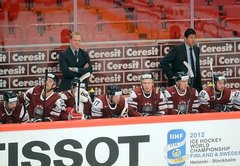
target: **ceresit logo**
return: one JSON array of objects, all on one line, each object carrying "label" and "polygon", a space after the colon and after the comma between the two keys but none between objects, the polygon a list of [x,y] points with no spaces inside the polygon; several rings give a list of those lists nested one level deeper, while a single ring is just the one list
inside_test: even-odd
[{"label": "ceresit logo", "polygon": [[141,46],[137,47],[125,47],[125,57],[136,57],[151,56],[159,56],[160,50],[159,46]]},{"label": "ceresit logo", "polygon": [[91,66],[92,64],[93,71],[103,71],[104,70],[103,61],[91,61]]},{"label": "ceresit logo", "polygon": [[[137,72],[126,72],[125,75],[125,82],[131,82],[129,83],[134,82],[139,82],[140,84],[142,73],[143,75],[144,71],[141,71]],[[155,81],[159,81],[160,77],[160,73],[159,72],[161,71],[150,71],[148,72],[152,73]]]},{"label": "ceresit logo", "polygon": [[14,62],[32,62],[47,61],[47,51],[26,51],[24,52],[11,52],[10,54],[12,64]]},{"label": "ceresit logo", "polygon": [[53,73],[60,72],[60,68],[58,63],[45,63],[43,64],[30,64],[29,67],[30,71],[28,72],[31,74],[44,74],[47,68],[49,70],[47,71]]},{"label": "ceresit logo", "polygon": [[226,55],[218,56],[218,65],[236,65],[240,64],[240,59],[238,54],[229,54],[231,55]]},{"label": "ceresit logo", "polygon": [[102,95],[104,91],[104,87],[102,86],[98,86],[95,84],[90,84],[89,87],[89,89],[93,89],[94,91],[94,95],[97,96]]},{"label": "ceresit logo", "polygon": [[35,76],[33,77],[26,77],[22,78],[22,77],[11,78],[11,88],[15,89],[16,88],[25,88],[32,87],[38,85],[43,85],[44,78],[38,77],[39,76]]},{"label": "ceresit logo", "polygon": [[119,71],[124,70],[132,70],[141,69],[141,59],[137,59],[139,60],[117,60],[105,61],[106,67],[105,66],[106,70],[106,71],[121,70]]},{"label": "ceresit logo", "polygon": [[150,58],[152,59],[143,59],[144,66],[142,67],[145,69],[160,69],[160,59],[154,58]]},{"label": "ceresit logo", "polygon": [[200,56],[200,61],[199,59],[200,66],[210,66],[210,62],[212,61],[214,65],[215,63],[215,61],[213,55],[212,57],[210,56]]},{"label": "ceresit logo", "polygon": [[[169,53],[169,52],[174,45],[174,44],[168,45],[170,44],[163,44],[162,47],[162,56],[164,56]],[[177,43],[175,44],[180,44],[181,43]]]},{"label": "ceresit logo", "polygon": [[123,82],[122,77],[123,79],[123,73],[95,73],[94,75],[89,78],[89,82],[92,84],[95,83],[99,84],[112,83],[121,83]]},{"label": "ceresit logo", "polygon": [[88,49],[89,57],[92,59],[97,59],[102,58],[100,59],[111,58],[119,58],[123,57],[122,52],[123,54],[123,48],[95,48],[93,49]]},{"label": "ceresit logo", "polygon": [[202,54],[219,53],[235,52],[234,51],[234,43],[232,42],[225,42],[221,43],[211,43],[201,44],[200,49]]},{"label": "ceresit logo", "polygon": [[165,157],[169,166],[182,166],[185,164],[186,160],[186,134],[184,130],[180,129],[175,129],[177,130],[171,130],[168,132],[167,139],[167,145],[165,148],[166,155]]},{"label": "ceresit logo", "polygon": [[8,53],[6,52],[0,52],[0,63],[8,63]]},{"label": "ceresit logo", "polygon": [[3,89],[8,88],[8,78],[1,78],[0,81],[0,89]]},{"label": "ceresit logo", "polygon": [[237,47],[236,51],[239,52],[240,52],[240,42],[237,42]]},{"label": "ceresit logo", "polygon": [[27,65],[1,65],[0,68],[0,76],[4,76],[17,75],[26,75],[27,73]]},{"label": "ceresit logo", "polygon": [[50,52],[49,55],[49,61],[58,61],[59,59],[59,53],[63,50],[54,50]]},{"label": "ceresit logo", "polygon": [[[226,77],[234,77],[235,73],[235,68],[233,67],[229,67],[223,68],[225,67],[219,68],[221,67],[216,67],[213,72],[213,74],[222,74]],[[205,68],[207,69],[201,69],[201,72],[202,78],[210,78],[212,77],[212,73],[209,68]]]}]

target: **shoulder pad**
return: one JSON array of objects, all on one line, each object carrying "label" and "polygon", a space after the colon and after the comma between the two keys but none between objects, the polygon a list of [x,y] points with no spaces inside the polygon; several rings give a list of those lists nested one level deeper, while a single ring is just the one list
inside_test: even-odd
[{"label": "shoulder pad", "polygon": [[130,98],[137,98],[137,93],[136,95],[135,91],[131,91],[129,95]]},{"label": "shoulder pad", "polygon": [[202,104],[206,104],[208,101],[209,99],[210,101],[210,98],[208,94],[205,90],[202,90],[199,94],[198,98],[201,105]]},{"label": "shoulder pad", "polygon": [[240,105],[240,91],[236,91],[234,92],[233,93],[232,101],[235,105],[236,104]]}]

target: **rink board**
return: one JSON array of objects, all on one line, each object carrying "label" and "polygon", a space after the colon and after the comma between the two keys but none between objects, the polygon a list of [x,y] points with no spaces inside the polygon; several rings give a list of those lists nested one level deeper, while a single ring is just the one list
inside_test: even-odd
[{"label": "rink board", "polygon": [[166,116],[119,119],[107,119],[58,122],[49,122],[30,124],[20,124],[0,125],[0,151],[1,165],[8,166],[21,166],[29,165],[40,166],[41,164],[54,166],[67,165],[84,165],[82,166],[95,165],[130,166],[146,166],[153,165],[168,166],[166,165],[175,166],[185,165],[208,166],[229,166],[240,165],[240,148],[239,144],[240,136],[239,132],[240,120],[240,112],[232,112],[230,113],[217,113],[207,114]]}]

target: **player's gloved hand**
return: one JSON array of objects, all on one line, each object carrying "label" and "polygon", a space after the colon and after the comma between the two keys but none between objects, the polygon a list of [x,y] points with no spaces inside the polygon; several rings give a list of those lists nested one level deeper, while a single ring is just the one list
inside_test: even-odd
[{"label": "player's gloved hand", "polygon": [[223,105],[220,106],[215,109],[219,112],[229,112],[233,111],[233,106],[228,106],[223,104]]},{"label": "player's gloved hand", "polygon": [[195,114],[200,112],[196,109],[192,109],[192,113]]},{"label": "player's gloved hand", "polygon": [[165,111],[159,111],[154,114],[157,116],[165,115],[166,114]]},{"label": "player's gloved hand", "polygon": [[38,122],[42,122],[42,119],[40,118],[35,118],[31,121],[35,123]]},{"label": "player's gloved hand", "polygon": [[44,122],[51,122],[53,120],[49,117],[45,117],[44,120]]}]

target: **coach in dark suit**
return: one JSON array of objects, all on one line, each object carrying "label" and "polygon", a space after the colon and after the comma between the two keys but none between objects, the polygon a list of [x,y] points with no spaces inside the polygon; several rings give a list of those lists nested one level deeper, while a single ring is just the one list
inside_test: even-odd
[{"label": "coach in dark suit", "polygon": [[[60,69],[62,73],[63,77],[61,80],[61,85],[60,83],[59,91],[63,91],[68,90],[71,88],[71,83],[72,79],[76,77],[80,78],[81,76],[87,72],[92,72],[92,68],[90,64],[90,59],[88,53],[80,48],[80,45],[82,37],[80,33],[78,32],[72,32],[70,36],[70,47],[68,48],[64,51],[59,54],[59,57]],[[87,84],[87,83],[86,79],[84,83]]]},{"label": "coach in dark suit", "polygon": [[201,79],[200,67],[199,62],[200,48],[195,45],[196,37],[196,33],[194,29],[189,28],[185,31],[184,36],[184,43],[177,45],[173,46],[173,47],[169,52],[160,62],[161,67],[163,71],[166,75],[168,79],[168,86],[171,86],[175,84],[174,77],[175,73],[178,72],[188,72],[188,71],[187,67],[182,63],[185,61],[189,63],[195,76],[193,80],[193,87],[197,89],[199,93],[202,90]]}]

